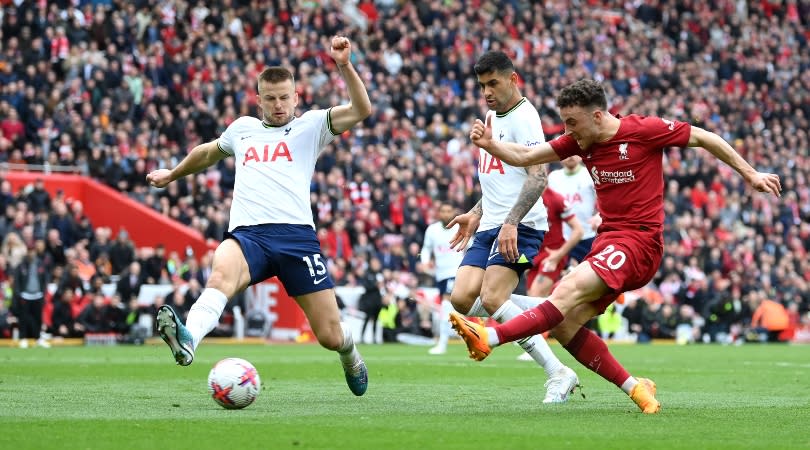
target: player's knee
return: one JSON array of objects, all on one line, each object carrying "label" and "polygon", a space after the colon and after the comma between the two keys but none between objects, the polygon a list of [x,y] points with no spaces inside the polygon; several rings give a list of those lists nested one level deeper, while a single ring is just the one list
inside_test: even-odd
[{"label": "player's knee", "polygon": [[572,309],[581,302],[583,293],[577,286],[576,282],[572,279],[567,280],[563,279],[554,289],[549,296],[549,301],[552,301],[561,311],[565,310],[566,312],[571,309]]},{"label": "player's knee", "polygon": [[231,280],[221,272],[215,270],[210,274],[206,284],[206,288],[211,288],[216,289],[225,294],[230,299],[236,292],[236,280]]},{"label": "player's knee", "polygon": [[454,290],[450,296],[450,301],[455,311],[465,315],[470,309],[472,305],[475,300],[476,296],[470,296],[456,291],[458,290]]},{"label": "player's knee", "polygon": [[497,311],[500,306],[504,303],[505,299],[503,296],[496,293],[491,290],[486,290],[486,289],[481,292],[481,296],[482,304],[484,308],[490,315]]},{"label": "player's knee", "polygon": [[333,351],[335,351],[342,347],[344,337],[342,332],[338,328],[337,332],[332,331],[325,333],[316,333],[316,337],[320,345],[326,349]]}]

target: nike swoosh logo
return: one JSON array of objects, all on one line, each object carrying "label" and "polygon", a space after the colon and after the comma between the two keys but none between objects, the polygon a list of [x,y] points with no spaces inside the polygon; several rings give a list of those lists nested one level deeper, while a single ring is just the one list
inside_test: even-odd
[{"label": "nike swoosh logo", "polygon": [[314,282],[315,285],[319,284],[325,280],[326,280],[327,277],[324,277],[320,279],[315,279]]}]

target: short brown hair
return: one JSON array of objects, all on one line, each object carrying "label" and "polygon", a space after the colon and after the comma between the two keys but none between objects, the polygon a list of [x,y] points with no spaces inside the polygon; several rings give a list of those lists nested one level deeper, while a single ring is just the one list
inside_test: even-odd
[{"label": "short brown hair", "polygon": [[271,83],[279,83],[284,81],[289,80],[295,83],[293,74],[286,68],[277,66],[273,66],[264,69],[260,74],[258,79],[259,83],[263,81]]},{"label": "short brown hair", "polygon": [[598,108],[603,111],[607,110],[607,100],[605,91],[602,85],[597,81],[590,79],[582,79],[562,89],[556,99],[557,107],[562,108],[574,106]]}]

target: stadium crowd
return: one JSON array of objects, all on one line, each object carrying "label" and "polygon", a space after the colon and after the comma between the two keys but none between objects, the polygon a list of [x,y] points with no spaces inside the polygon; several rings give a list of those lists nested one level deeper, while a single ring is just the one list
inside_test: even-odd
[{"label": "stadium crowd", "polygon": [[[566,84],[587,76],[604,82],[614,112],[659,115],[689,122],[718,132],[759,169],[780,174],[785,190],[780,200],[753,193],[731,170],[700,150],[674,148],[666,151],[666,256],[653,285],[629,296],[622,312],[632,331],[644,338],[673,338],[678,325],[694,326],[696,338],[741,335],[765,303],[786,329],[795,328],[810,309],[810,1],[720,1],[596,0],[557,2],[458,0],[411,2],[380,0],[308,2],[273,0],[185,1],[181,0],[9,1],[0,1],[0,159],[15,171],[26,165],[74,167],[218,242],[226,228],[236,161],[228,157],[217,167],[157,190],[149,188],[144,176],[154,168],[171,167],[195,144],[213,139],[239,115],[256,115],[255,76],[266,66],[283,64],[295,72],[301,110],[339,103],[344,87],[327,50],[330,36],[343,33],[352,40],[354,64],[364,78],[375,110],[372,117],[331,144],[321,157],[311,187],[312,209],[331,273],[338,285],[361,285],[369,267],[381,267],[383,305],[400,304],[399,328],[429,334],[426,309],[406,300],[412,287],[433,282],[418,260],[424,230],[433,220],[437,202],[447,200],[464,212],[478,201],[477,154],[466,137],[470,121],[485,114],[472,66],[477,56],[489,49],[504,49],[516,62],[523,92],[540,112],[548,140],[562,131],[554,106],[555,93]],[[15,193],[6,180],[0,187],[0,277],[5,287],[5,302],[0,303],[0,326],[7,334],[12,322],[36,330],[38,309],[23,311],[55,285],[53,306],[45,309],[50,333],[71,337],[92,330],[122,331],[146,311],[131,299],[143,283],[190,284],[189,294],[172,293],[165,300],[186,310],[205,281],[210,255],[168,255],[161,249],[141,249],[122,232],[92,227],[79,202],[50,195],[37,184]],[[116,295],[102,295],[100,285],[117,280]]]}]

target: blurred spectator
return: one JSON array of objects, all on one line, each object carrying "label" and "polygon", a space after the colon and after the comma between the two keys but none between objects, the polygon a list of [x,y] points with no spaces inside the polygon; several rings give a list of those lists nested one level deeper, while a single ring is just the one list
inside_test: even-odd
[{"label": "blurred spectator", "polygon": [[132,261],[129,265],[128,269],[122,272],[119,280],[117,284],[117,293],[129,303],[129,300],[134,297],[137,298],[140,292],[141,287],[143,284],[143,276],[141,269],[140,263],[136,261]]},{"label": "blurred spectator", "polygon": [[12,331],[13,327],[17,324],[17,320],[15,316],[11,314],[9,310],[5,301],[0,301],[0,338],[8,338],[12,337]]},{"label": "blurred spectator", "polygon": [[749,293],[749,304],[753,312],[747,339],[754,341],[781,342],[780,336],[789,326],[789,316],[787,311],[782,304],[768,299],[762,291],[757,290]]},{"label": "blurred spectator", "polygon": [[83,333],[76,329],[72,306],[74,294],[71,290],[57,290],[53,297],[52,325],[49,331],[53,336],[66,338],[81,337]]},{"label": "blurred spectator", "polygon": [[47,271],[33,247],[28,249],[26,255],[17,267],[14,277],[15,284],[13,290],[15,296],[13,313],[19,319],[20,333],[20,347],[28,347],[28,339],[33,339],[41,346],[47,346],[46,342],[39,337],[42,331],[42,314],[44,303],[45,290],[47,285]]},{"label": "blurred spectator", "polygon": [[8,265],[13,268],[18,266],[21,263],[27,252],[26,246],[20,237],[16,232],[9,232],[3,239],[2,244],[0,247],[0,253],[5,259]]},{"label": "blurred spectator", "polygon": [[121,335],[125,335],[129,333],[130,324],[128,323],[127,318],[129,314],[128,306],[122,303],[120,295],[115,294],[110,297],[110,301],[105,307],[105,319],[107,322],[109,331],[111,331]]},{"label": "blurred spectator", "polygon": [[111,331],[110,321],[108,319],[107,314],[106,299],[102,293],[93,294],[91,302],[80,313],[76,320],[75,328],[82,333],[105,333]]},{"label": "blurred spectator", "polygon": [[165,248],[163,244],[158,244],[155,248],[153,253],[149,254],[145,261],[142,261],[145,282],[149,284],[157,284],[161,278],[166,265],[165,254]]},{"label": "blurred spectator", "polygon": [[398,324],[399,319],[398,314],[398,308],[396,298],[391,294],[385,294],[382,299],[382,307],[378,317],[380,322],[382,325],[382,339],[384,343],[397,342]]},{"label": "blurred spectator", "polygon": [[355,268],[355,274],[359,284],[364,290],[358,301],[358,308],[365,316],[361,330],[361,340],[364,339],[367,325],[371,324],[371,343],[377,343],[377,339],[376,332],[378,319],[383,306],[382,301],[382,290],[384,289],[382,269],[379,259],[372,258],[368,266],[360,265]]},{"label": "blurred spectator", "polygon": [[116,239],[110,247],[109,252],[110,261],[112,265],[112,271],[117,274],[122,272],[126,268],[135,260],[135,250],[133,242],[130,239],[127,231],[123,229],[119,231]]}]

